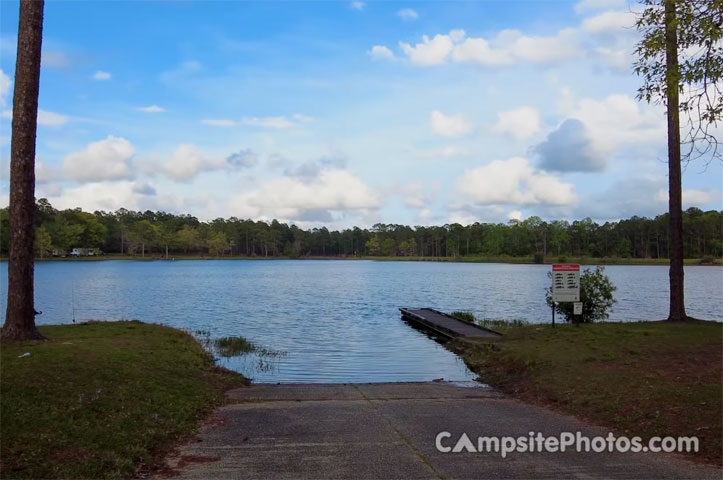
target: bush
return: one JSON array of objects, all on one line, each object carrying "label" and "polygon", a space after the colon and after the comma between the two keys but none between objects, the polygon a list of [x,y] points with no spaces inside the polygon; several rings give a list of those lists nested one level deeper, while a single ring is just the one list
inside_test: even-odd
[{"label": "bush", "polygon": [[[597,266],[593,272],[587,267],[580,276],[580,299],[583,304],[582,315],[577,316],[573,315],[573,302],[557,303],[555,307],[556,312],[565,316],[566,321],[574,323],[591,323],[597,321],[604,320],[609,317],[608,310],[615,302],[613,295],[616,288],[604,273],[604,267]],[[552,306],[551,286],[546,289],[546,301],[549,306]],[[552,273],[548,271],[548,277],[552,278]]]},{"label": "bush", "polygon": [[544,255],[541,253],[535,253],[533,257],[534,263],[536,264],[540,264],[544,263],[544,259],[545,259]]}]

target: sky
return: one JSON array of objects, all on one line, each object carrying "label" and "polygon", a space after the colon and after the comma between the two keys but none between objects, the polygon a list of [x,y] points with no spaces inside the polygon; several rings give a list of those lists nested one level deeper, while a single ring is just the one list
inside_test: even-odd
[{"label": "sky", "polygon": [[[546,220],[592,218],[598,221],[662,214],[667,210],[666,123],[663,106],[637,102],[635,95],[641,80],[631,72],[638,35],[633,26],[638,5],[625,0],[513,1],[356,1],[46,2],[37,137],[36,198],[47,198],[57,208],[160,210],[194,215],[203,220],[231,217],[286,221],[303,227],[367,227],[379,222],[415,225],[506,221],[538,215]],[[1,0],[0,9],[0,206],[7,205],[18,2]],[[684,208],[723,209],[723,168],[720,162],[690,162],[683,171]]]}]

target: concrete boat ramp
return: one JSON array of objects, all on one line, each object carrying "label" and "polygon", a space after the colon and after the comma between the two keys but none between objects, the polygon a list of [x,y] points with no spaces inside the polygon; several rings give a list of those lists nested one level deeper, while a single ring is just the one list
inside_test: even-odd
[{"label": "concrete boat ramp", "polygon": [[201,479],[384,479],[585,478],[721,478],[721,470],[687,461],[671,454],[578,453],[570,450],[563,453],[511,453],[504,459],[497,453],[441,453],[435,445],[439,432],[450,432],[443,445],[452,447],[465,432],[475,444],[478,436],[528,436],[530,431],[549,436],[578,431],[590,437],[607,435],[607,431],[584,423],[575,418],[509,399],[488,387],[429,382],[425,383],[312,385],[257,385],[232,391],[228,394],[229,404],[217,410],[198,434],[167,459],[167,468],[156,473],[156,478]]}]

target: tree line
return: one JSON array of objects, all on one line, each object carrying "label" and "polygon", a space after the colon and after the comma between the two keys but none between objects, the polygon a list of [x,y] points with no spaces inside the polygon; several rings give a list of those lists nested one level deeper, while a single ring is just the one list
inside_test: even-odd
[{"label": "tree line", "polygon": [[[35,207],[35,251],[37,256],[64,255],[74,248],[94,248],[108,254],[148,256],[186,255],[275,257],[282,256],[294,258],[310,256],[336,257],[389,256],[459,257],[472,256],[533,256],[537,258],[572,256],[639,258],[669,258],[671,245],[668,213],[651,218],[634,216],[628,219],[600,224],[588,218],[570,222],[563,220],[546,221],[534,216],[521,221],[511,220],[506,223],[476,223],[465,226],[455,223],[439,226],[412,226],[380,223],[368,228],[356,227],[331,231],[325,227],[304,229],[274,220],[268,222],[232,217],[203,222],[188,214],[177,215],[159,211],[134,211],[121,208],[115,212],[97,211],[91,213],[76,209],[57,210],[45,199],[39,199]],[[690,208],[683,212],[683,232],[686,256],[692,258],[723,256],[723,212]],[[9,210],[0,208],[0,254],[7,255],[9,247]]]}]

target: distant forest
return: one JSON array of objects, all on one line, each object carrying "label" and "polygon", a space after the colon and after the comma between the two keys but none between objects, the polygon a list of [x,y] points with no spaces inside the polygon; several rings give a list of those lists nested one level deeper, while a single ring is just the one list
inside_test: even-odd
[{"label": "distant forest", "polygon": [[[424,256],[428,257],[499,256],[534,256],[536,260],[549,256],[574,256],[637,258],[667,258],[670,244],[668,213],[653,218],[637,217],[599,224],[588,218],[571,222],[556,220],[547,222],[538,217],[504,223],[476,223],[466,226],[455,223],[441,226],[411,226],[392,224],[377,224],[367,230],[355,227],[338,231],[330,231],[324,227],[306,230],[274,220],[270,222],[238,219],[234,217],[203,222],[192,216],[149,211],[142,212],[120,209],[115,212],[97,211],[91,214],[78,209],[56,210],[45,198],[36,202],[36,251],[39,256],[62,255],[76,248],[91,248],[108,254],[155,255],[159,254],[225,256],[284,256],[294,258],[309,256],[342,257],[367,256]],[[723,212],[688,208],[683,215],[686,258],[723,256]],[[9,211],[0,208],[0,254],[7,255],[9,243]]]}]

